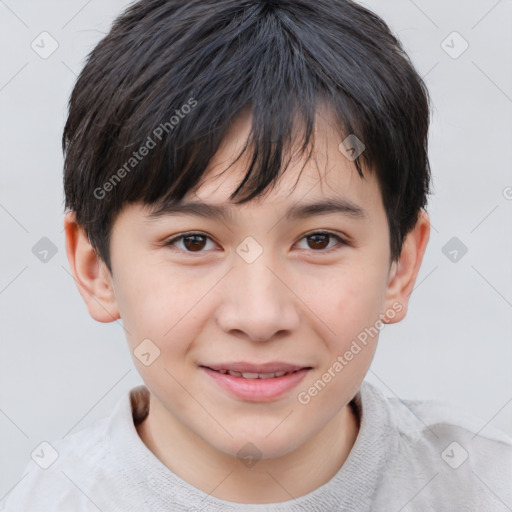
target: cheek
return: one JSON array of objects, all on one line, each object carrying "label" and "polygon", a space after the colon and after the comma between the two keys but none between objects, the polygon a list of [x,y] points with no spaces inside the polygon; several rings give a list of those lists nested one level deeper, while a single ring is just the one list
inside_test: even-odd
[{"label": "cheek", "polygon": [[124,268],[124,272],[118,274],[119,284],[116,284],[116,299],[124,325],[127,331],[126,335],[131,347],[135,348],[144,338],[152,339],[162,351],[179,350],[182,344],[178,342],[186,332],[188,338],[193,337],[194,325],[200,325],[198,316],[201,306],[201,299],[212,284],[190,279],[182,274],[176,273],[166,275],[159,266],[148,266],[142,270],[140,265],[137,269]]},{"label": "cheek", "polygon": [[351,275],[349,278],[330,283],[324,289],[325,294],[330,299],[317,302],[320,319],[327,327],[320,327],[321,331],[319,335],[323,341],[323,349],[322,363],[312,380],[300,389],[304,394],[297,397],[300,404],[310,403],[326,421],[334,411],[336,411],[345,405],[357,391],[366,374],[374,356],[380,331],[382,325],[379,321],[382,303],[382,291],[375,288],[375,277]]},{"label": "cheek", "polygon": [[379,317],[385,294],[385,282],[383,269],[354,254],[352,261],[348,259],[338,266],[329,268],[319,268],[306,272],[301,272],[300,276],[296,277],[292,289],[312,313],[312,318],[316,318],[315,324],[321,329],[321,336],[336,348],[342,349],[348,341],[366,327],[372,326]]},{"label": "cheek", "polygon": [[190,404],[179,383],[184,382],[188,375],[188,365],[183,363],[188,360],[191,348],[202,327],[201,318],[201,307],[205,307],[201,299],[208,289],[208,284],[189,286],[184,278],[165,276],[155,267],[154,271],[148,270],[135,272],[126,272],[122,280],[123,285],[119,287],[119,305],[133,361],[145,384],[158,396],[159,400],[164,401],[166,396],[173,396],[173,403],[168,405],[170,409],[174,407],[182,413],[189,408]]}]

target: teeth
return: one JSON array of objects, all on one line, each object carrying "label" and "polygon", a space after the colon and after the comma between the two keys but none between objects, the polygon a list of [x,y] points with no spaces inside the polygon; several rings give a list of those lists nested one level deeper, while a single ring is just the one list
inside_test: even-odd
[{"label": "teeth", "polygon": [[235,377],[241,377],[247,379],[268,379],[272,378],[281,377],[289,373],[294,373],[292,372],[283,372],[285,371],[270,373],[262,373],[244,372],[240,372],[224,370],[217,370],[223,374],[228,374]]}]

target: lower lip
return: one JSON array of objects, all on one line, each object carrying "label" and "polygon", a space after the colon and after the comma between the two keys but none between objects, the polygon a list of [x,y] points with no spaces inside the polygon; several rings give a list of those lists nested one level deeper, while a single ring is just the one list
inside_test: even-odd
[{"label": "lower lip", "polygon": [[207,374],[211,376],[216,383],[222,388],[238,398],[248,401],[258,402],[265,401],[269,401],[277,398],[294,388],[306,375],[309,369],[302,369],[284,376],[266,379],[246,379],[242,377],[236,377],[229,374],[224,374],[205,367],[201,367]]}]

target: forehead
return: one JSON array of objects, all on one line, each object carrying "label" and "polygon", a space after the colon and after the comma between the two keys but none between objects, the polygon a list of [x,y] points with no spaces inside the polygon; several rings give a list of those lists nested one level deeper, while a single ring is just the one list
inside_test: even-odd
[{"label": "forehead", "polygon": [[[314,132],[314,145],[309,159],[307,150],[304,154],[299,154],[296,143],[292,148],[290,162],[275,184],[262,194],[244,205],[232,205],[233,210],[251,205],[260,207],[272,205],[276,206],[293,203],[310,203],[315,200],[326,199],[342,202],[355,207],[359,204],[361,210],[371,206],[382,206],[381,196],[375,173],[363,167],[364,179],[360,177],[354,163],[339,149],[344,137],[323,110],[319,110]],[[250,134],[251,126],[251,116],[246,113],[236,118],[198,185],[185,196],[183,202],[189,201],[211,203],[231,207],[229,198],[241,182],[250,164],[251,152],[247,151],[237,160]]]}]

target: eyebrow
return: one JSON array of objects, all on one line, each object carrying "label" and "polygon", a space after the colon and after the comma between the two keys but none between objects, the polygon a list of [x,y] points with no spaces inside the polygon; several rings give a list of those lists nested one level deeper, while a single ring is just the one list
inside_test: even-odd
[{"label": "eyebrow", "polygon": [[[335,213],[341,214],[356,219],[362,219],[368,217],[365,210],[351,201],[343,198],[333,198],[305,204],[298,203],[290,207],[285,213],[284,217],[287,221],[296,220],[319,215],[325,215]],[[233,220],[231,207],[226,205],[217,205],[200,202],[171,202],[161,206],[147,216],[148,220],[169,216],[190,215],[213,219],[217,219],[229,222]]]}]

